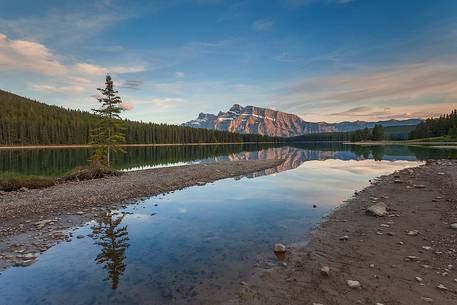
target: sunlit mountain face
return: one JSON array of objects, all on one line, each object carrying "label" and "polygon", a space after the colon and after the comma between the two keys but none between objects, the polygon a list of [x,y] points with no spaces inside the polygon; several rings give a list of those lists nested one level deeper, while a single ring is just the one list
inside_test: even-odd
[{"label": "sunlit mountain face", "polygon": [[182,124],[185,126],[243,133],[251,133],[272,136],[288,137],[309,134],[327,132],[343,132],[352,131],[365,128],[372,128],[377,124],[384,126],[417,125],[422,121],[418,119],[398,120],[392,120],[373,122],[360,121],[332,123],[320,122],[308,122],[296,115],[270,109],[253,106],[249,106],[243,107],[235,103],[227,112],[220,112],[216,115],[207,113],[200,113],[197,119]]}]

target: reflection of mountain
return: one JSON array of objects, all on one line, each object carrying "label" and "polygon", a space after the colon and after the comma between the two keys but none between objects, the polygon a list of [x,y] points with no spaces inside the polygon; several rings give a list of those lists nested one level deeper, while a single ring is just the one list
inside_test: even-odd
[{"label": "reflection of mountain", "polygon": [[284,171],[290,170],[298,167],[306,161],[315,160],[337,159],[346,160],[373,159],[377,161],[383,160],[385,151],[383,146],[356,146],[344,145],[330,146],[326,149],[321,146],[315,148],[313,144],[309,146],[305,145],[298,147],[289,146],[264,149],[256,151],[243,152],[231,154],[223,157],[218,157],[206,160],[212,162],[217,161],[228,160],[232,161],[249,160],[278,159],[285,160],[281,164],[275,167],[254,173],[244,175],[249,178],[253,178],[266,175],[270,175]]},{"label": "reflection of mountain", "polygon": [[126,242],[130,239],[128,237],[127,226],[119,227],[125,215],[116,218],[113,214],[108,213],[101,217],[101,218],[97,224],[92,227],[93,233],[96,236],[97,240],[96,244],[101,246],[101,252],[96,256],[96,264],[102,264],[108,273],[107,281],[109,279],[112,283],[112,289],[116,289],[118,286],[120,278],[125,271],[126,267],[124,260],[126,259],[125,250],[130,245]]}]

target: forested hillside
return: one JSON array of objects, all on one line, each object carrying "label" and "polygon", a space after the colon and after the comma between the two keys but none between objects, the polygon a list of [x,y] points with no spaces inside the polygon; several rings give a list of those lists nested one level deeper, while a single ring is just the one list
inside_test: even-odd
[{"label": "forested hillside", "polygon": [[447,136],[451,138],[457,138],[457,110],[453,110],[450,114],[443,115],[437,118],[430,118],[421,123],[411,132],[410,137],[413,139],[434,137],[438,137]]},{"label": "forested hillside", "polygon": [[[0,145],[37,145],[60,144],[87,144],[90,130],[97,125],[99,118],[91,113],[77,110],[72,110],[56,106],[52,106],[25,98],[5,91],[0,90]],[[127,144],[211,143],[216,142],[259,142],[274,141],[278,139],[251,134],[241,134],[163,124],[137,122],[125,120]]]}]

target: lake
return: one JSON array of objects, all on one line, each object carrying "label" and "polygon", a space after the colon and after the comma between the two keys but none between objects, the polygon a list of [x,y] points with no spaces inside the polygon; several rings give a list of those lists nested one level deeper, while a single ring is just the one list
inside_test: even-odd
[{"label": "lake", "polygon": [[[235,296],[241,281],[246,281],[257,268],[272,268],[277,262],[272,250],[275,243],[305,243],[311,229],[319,224],[323,216],[352,196],[354,192],[369,185],[369,180],[404,168],[418,165],[431,158],[456,158],[454,150],[401,146],[359,146],[336,144],[302,144],[294,146],[278,147],[250,145],[221,145],[176,147],[130,147],[127,154],[116,155],[115,168],[126,170],[200,162],[215,162],[219,160],[247,160],[279,158],[287,160],[283,164],[273,169],[251,174],[241,178],[221,180],[204,186],[196,186],[164,195],[143,199],[122,209],[112,211],[74,230],[73,236],[83,235],[83,238],[61,243],[44,252],[32,266],[6,269],[0,276],[0,304],[223,304]],[[26,174],[57,176],[75,167],[84,165],[90,153],[84,149],[0,151],[1,170]]]}]

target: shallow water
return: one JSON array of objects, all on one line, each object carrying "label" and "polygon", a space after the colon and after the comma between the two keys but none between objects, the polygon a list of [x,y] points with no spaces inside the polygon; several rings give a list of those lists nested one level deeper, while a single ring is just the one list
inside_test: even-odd
[{"label": "shallow water", "polygon": [[75,238],[70,242],[61,243],[42,254],[34,265],[23,268],[11,268],[0,274],[0,304],[222,304],[235,295],[241,281],[247,280],[255,268],[268,268],[276,263],[272,250],[274,243],[302,243],[306,241],[309,230],[320,222],[323,216],[353,194],[369,184],[368,180],[404,168],[420,164],[417,155],[403,149],[384,147],[381,153],[373,150],[358,152],[348,149],[337,150],[323,146],[319,147],[294,147],[272,148],[259,151],[239,152],[197,161],[211,162],[221,159],[251,159],[274,158],[286,159],[284,164],[276,168],[235,179],[227,179],[203,186],[192,187],[163,196],[147,198],[118,211],[114,211],[75,230],[72,236],[85,235],[82,239]]}]

